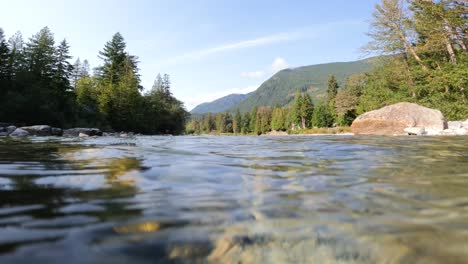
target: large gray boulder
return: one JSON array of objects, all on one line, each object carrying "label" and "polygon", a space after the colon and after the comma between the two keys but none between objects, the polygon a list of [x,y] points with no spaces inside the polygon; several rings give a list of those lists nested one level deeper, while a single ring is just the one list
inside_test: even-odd
[{"label": "large gray boulder", "polygon": [[52,129],[50,126],[46,125],[35,125],[33,126],[21,127],[21,129],[27,131],[30,135],[37,136],[51,136],[52,134]]},{"label": "large gray boulder", "polygon": [[72,129],[67,129],[63,131],[63,136],[74,137],[78,137],[80,134],[90,136],[102,136],[102,134],[103,134],[101,130],[96,128],[70,128]]},{"label": "large gray boulder", "polygon": [[412,103],[403,102],[384,107],[380,109],[368,112],[361,115],[355,119],[351,126],[352,132],[355,134],[378,135],[407,135],[406,128],[411,128],[416,127],[431,131],[442,131],[447,128],[447,124],[442,113],[438,110],[428,108]]},{"label": "large gray boulder", "polygon": [[9,136],[16,137],[24,137],[29,136],[29,132],[21,128],[18,128],[14,130]]}]

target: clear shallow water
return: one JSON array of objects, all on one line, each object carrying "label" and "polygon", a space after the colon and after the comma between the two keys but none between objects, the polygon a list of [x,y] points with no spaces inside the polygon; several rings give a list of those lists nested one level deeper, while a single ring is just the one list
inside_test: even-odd
[{"label": "clear shallow water", "polygon": [[140,137],[125,139],[107,137],[82,139],[38,138],[27,140],[0,139],[0,263],[7,263],[214,263],[465,263],[468,259],[468,137],[370,137],[318,136],[317,137]]}]

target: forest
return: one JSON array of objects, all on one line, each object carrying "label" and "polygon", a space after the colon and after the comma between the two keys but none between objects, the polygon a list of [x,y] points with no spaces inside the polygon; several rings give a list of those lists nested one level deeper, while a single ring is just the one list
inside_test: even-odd
[{"label": "forest", "polygon": [[73,63],[69,62],[72,58],[69,52],[70,46],[65,39],[56,45],[53,34],[47,26],[25,42],[20,31],[7,40],[2,29],[0,27],[0,121],[17,124],[45,124],[62,128],[77,127],[96,127],[109,131],[130,131],[147,134],[179,134],[183,132],[188,114],[183,104],[172,95],[169,75],[158,74],[151,90],[143,94],[138,67],[138,57],[127,53],[125,39],[117,32],[98,54],[103,64],[91,70],[88,61],[78,59]]},{"label": "forest", "polygon": [[292,102],[284,106],[271,107],[259,106],[248,112],[230,112],[205,115],[188,123],[187,128],[188,133],[222,133],[261,134],[273,130],[303,130],[315,127],[348,126],[359,114],[398,102],[412,102],[440,110],[448,120],[466,119],[468,115],[467,87],[468,83],[468,59],[466,35],[468,31],[468,1],[443,0],[439,1],[425,0],[382,0],[381,4],[375,6],[368,35],[372,39],[363,49],[363,53],[380,56],[375,60],[373,69],[367,72],[349,76],[342,87],[339,87],[334,76],[329,77],[327,92],[323,99],[313,102],[309,94],[299,91]]}]

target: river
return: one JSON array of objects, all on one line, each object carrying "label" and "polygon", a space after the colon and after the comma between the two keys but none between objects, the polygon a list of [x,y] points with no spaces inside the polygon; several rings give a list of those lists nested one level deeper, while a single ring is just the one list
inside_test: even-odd
[{"label": "river", "polygon": [[149,137],[143,136],[131,138],[57,138],[51,137],[22,139],[0,138],[0,263],[347,263],[465,263],[468,259],[468,137],[394,137],[338,136],[240,137]]}]

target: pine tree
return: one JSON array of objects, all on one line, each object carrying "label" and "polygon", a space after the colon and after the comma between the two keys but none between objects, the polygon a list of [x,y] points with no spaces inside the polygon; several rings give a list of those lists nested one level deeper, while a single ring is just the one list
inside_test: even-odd
[{"label": "pine tree", "polygon": [[237,110],[232,123],[233,131],[236,134],[241,132],[242,128],[242,116],[238,108]]},{"label": "pine tree", "polygon": [[272,114],[271,127],[272,130],[282,131],[286,131],[288,129],[288,125],[287,118],[288,118],[287,109],[282,107],[277,107],[273,110]]},{"label": "pine tree", "polygon": [[243,134],[247,134],[251,132],[252,132],[250,128],[251,117],[250,112],[247,112],[243,114],[242,120],[241,133]]},{"label": "pine tree", "polygon": [[67,90],[71,89],[70,80],[73,74],[73,67],[69,61],[72,57],[69,54],[69,46],[66,40],[63,40],[56,49],[55,56],[55,78],[57,83],[61,90]]},{"label": "pine tree", "polygon": [[163,93],[163,80],[161,76],[162,75],[158,73],[158,74],[153,84],[151,92],[152,93],[160,92]]},{"label": "pine tree", "polygon": [[259,135],[267,132],[271,130],[271,121],[272,113],[271,108],[267,107],[262,107],[258,108],[254,132]]},{"label": "pine tree", "polygon": [[172,97],[171,86],[170,78],[168,74],[164,74],[163,76],[162,83],[162,87],[163,93],[166,98]]},{"label": "pine tree", "polygon": [[0,28],[0,80],[1,90],[3,90],[4,81],[11,78],[10,77],[10,70],[9,63],[10,55],[10,51],[5,38],[4,33],[2,28]]},{"label": "pine tree", "polygon": [[15,80],[17,75],[26,70],[25,67],[24,47],[24,43],[23,38],[21,32],[17,31],[8,41],[8,43],[10,51],[10,62],[9,60],[10,75],[12,80]]},{"label": "pine tree", "polygon": [[81,67],[80,72],[80,76],[83,77],[89,77],[90,75],[90,67],[89,63],[87,59],[85,59],[82,64]]},{"label": "pine tree", "polygon": [[129,54],[125,51],[126,45],[124,39],[120,33],[116,33],[109,42],[106,43],[104,49],[99,52],[99,58],[104,61],[104,65],[99,68],[98,72],[101,78],[111,84],[116,84],[120,81],[120,76],[126,75],[125,69],[125,65],[128,61],[131,66],[133,73],[134,78],[140,82],[139,76],[137,64],[138,64],[137,57]]},{"label": "pine tree", "polygon": [[339,86],[337,82],[336,77],[333,75],[331,75],[328,80],[327,97],[327,101],[328,103],[332,101],[336,96],[336,95],[338,92]]},{"label": "pine tree", "polygon": [[73,70],[71,76],[71,84],[74,90],[76,90],[77,86],[77,83],[80,78],[81,74],[81,69],[82,65],[80,59],[81,58],[77,58],[73,64]]},{"label": "pine tree", "polygon": [[306,93],[304,94],[297,93],[294,100],[293,105],[292,114],[293,124],[300,124],[303,130],[307,128],[311,118],[313,110],[313,105],[312,100],[309,94]]},{"label": "pine tree", "polygon": [[257,118],[258,107],[255,107],[251,110],[250,115],[249,130],[254,133],[256,132],[256,128]]},{"label": "pine tree", "polygon": [[47,26],[41,30],[31,38],[29,43],[27,43],[25,52],[26,56],[26,62],[30,72],[38,78],[42,80],[50,80],[54,76],[55,70],[55,62],[56,60],[55,55],[56,53],[54,45],[55,43],[53,35]]}]

